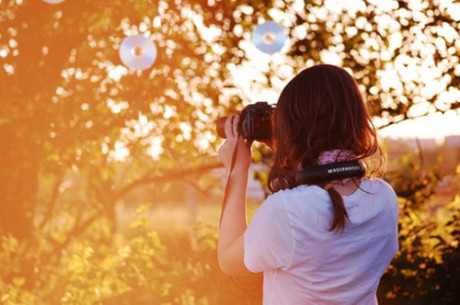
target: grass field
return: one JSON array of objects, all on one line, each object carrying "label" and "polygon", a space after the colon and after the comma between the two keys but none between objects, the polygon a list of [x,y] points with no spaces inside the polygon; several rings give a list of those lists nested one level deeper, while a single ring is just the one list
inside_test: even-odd
[{"label": "grass field", "polygon": [[[200,235],[205,233],[217,236],[218,226],[221,210],[221,203],[216,201],[214,202],[203,202],[193,207],[178,203],[153,206],[149,205],[131,206],[121,205],[117,207],[118,223],[118,230],[121,235],[126,238],[132,237],[146,231],[156,231],[160,237],[161,241],[167,247],[174,259],[191,252],[196,245],[196,242]],[[248,217],[251,217],[261,202],[252,201],[248,205]]]}]

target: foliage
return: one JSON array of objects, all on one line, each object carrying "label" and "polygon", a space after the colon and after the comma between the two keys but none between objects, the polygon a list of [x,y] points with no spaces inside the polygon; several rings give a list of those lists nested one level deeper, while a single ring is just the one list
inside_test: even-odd
[{"label": "foliage", "polygon": [[[191,186],[207,197],[218,184],[209,172],[219,166],[214,160],[217,144],[213,122],[218,116],[239,111],[249,100],[232,72],[241,67],[249,67],[257,73],[248,76],[244,86],[256,90],[279,90],[287,79],[304,67],[325,61],[342,65],[355,75],[377,121],[383,126],[433,111],[445,112],[459,108],[459,102],[452,98],[458,91],[458,6],[442,1],[384,1],[355,0],[352,6],[329,0],[282,1],[146,0],[68,0],[54,6],[39,0],[0,0],[0,133],[2,137],[0,152],[0,302],[6,304],[139,304],[161,302],[165,304],[225,304],[230,294],[233,303],[244,303],[248,297],[218,271],[215,259],[215,228],[201,227],[196,231],[203,236],[195,243],[186,238],[179,239],[178,244],[163,244],[157,234],[147,231],[118,238],[116,207],[122,203],[131,205],[136,195],[153,204],[164,203],[157,194],[181,182],[171,192],[183,193],[183,185]],[[417,179],[418,165],[407,158],[391,176],[403,201],[402,249],[391,272],[386,275],[381,295],[418,301],[428,296],[449,302],[455,294],[447,295],[448,285],[459,284],[454,272],[458,262],[458,247],[450,241],[458,235],[458,205],[453,208],[451,221],[418,221],[417,215],[433,194],[434,187],[442,175],[427,168],[422,179]],[[157,43],[158,56],[151,69],[135,72],[123,66],[117,53],[124,36],[142,33]],[[251,32],[258,23],[270,18],[282,24],[290,38],[287,54],[268,55],[255,53],[262,66],[252,64],[254,49],[251,42]],[[267,164],[269,153],[264,147],[258,147],[255,156],[260,164]],[[413,274],[420,264],[430,270],[424,284],[421,273]],[[415,287],[400,288],[405,280],[411,280]],[[260,297],[260,290],[247,296],[257,301]],[[431,257],[428,249],[436,246],[438,255]],[[148,226],[141,218],[133,227]],[[261,171],[259,179],[267,179]]]},{"label": "foliage", "polygon": [[[403,156],[393,172],[390,172],[387,179],[394,185],[400,201],[399,241],[400,249],[383,278],[379,290],[380,299],[386,301],[382,304],[456,304],[460,296],[457,288],[460,284],[460,249],[459,245],[460,229],[460,194],[458,189],[453,201],[438,208],[442,213],[433,214],[429,207],[439,194],[435,190],[440,181],[440,174],[433,167],[429,173],[424,172],[413,156]],[[457,166],[457,176],[453,185],[457,185],[460,180],[460,166]]]},{"label": "foliage", "polygon": [[[227,64],[236,64],[245,56],[232,56],[238,49],[228,45],[228,41],[236,42],[241,38],[226,29],[234,24],[231,14],[239,9],[233,1],[224,7],[197,1],[68,1],[55,5],[33,0],[17,1],[1,1],[0,19],[1,23],[0,92],[0,126],[3,139],[0,176],[7,183],[2,186],[2,213],[1,230],[21,238],[29,238],[33,229],[32,224],[36,207],[51,215],[70,169],[84,177],[86,185],[85,195],[94,205],[92,214],[101,213],[113,220],[113,208],[116,201],[138,180],[146,184],[150,177],[165,176],[173,169],[198,167],[208,162],[216,144],[213,123],[219,113],[238,104],[231,93],[225,94],[225,87],[234,87]],[[140,32],[157,42],[158,56],[152,69],[140,72],[131,70],[121,65],[118,50],[123,37]],[[37,193],[41,173],[55,180],[43,197]],[[229,19],[231,24],[220,24]],[[256,17],[246,16],[249,21]]]},{"label": "foliage", "polygon": [[[261,304],[261,286],[247,292],[238,288],[234,281],[224,276],[218,269],[215,250],[217,237],[215,224],[197,223],[191,233],[185,231],[180,235],[169,236],[174,242],[163,243],[167,236],[160,236],[149,228],[148,206],[142,205],[136,211],[137,216],[130,225],[133,234],[123,236],[111,233],[109,223],[101,220],[88,227],[87,233],[73,239],[58,256],[49,256],[50,241],[42,238],[34,253],[27,250],[25,243],[13,237],[2,236],[0,255],[0,292],[3,304],[200,304],[225,304],[246,303],[249,297],[250,304]],[[426,207],[435,196],[419,196],[413,194],[421,191],[414,176],[411,184],[408,178],[404,193],[406,197],[400,196],[401,209],[399,230],[400,238],[400,250],[382,279],[379,290],[379,304],[455,304],[458,299],[459,271],[460,193],[456,195],[445,210],[445,217],[432,218]],[[24,277],[20,273],[24,261],[33,261],[34,277]],[[405,172],[404,163],[417,158],[401,158],[401,165],[395,167]],[[399,178],[402,172],[389,172],[387,179],[391,181],[393,177]],[[408,200],[418,200],[422,198],[423,204],[407,204]],[[460,180],[460,166],[457,175],[454,185]],[[249,282],[246,287],[254,287]],[[429,183],[437,184],[438,180]],[[433,185],[427,185],[428,190]]]},{"label": "foliage", "polygon": [[459,241],[460,217],[460,198],[458,194],[449,211],[452,215],[446,220],[421,221],[413,211],[404,211],[400,227],[400,250],[393,262],[389,272],[383,280],[382,290],[386,288],[386,298],[394,299],[393,304],[456,304],[460,296],[457,288],[460,284],[459,269],[460,257]]},{"label": "foliage", "polygon": [[[0,292],[2,304],[8,305],[29,304],[73,304],[77,305],[94,304],[179,304],[183,305],[230,304],[245,302],[247,298],[260,300],[260,293],[248,295],[238,290],[233,281],[218,271],[215,251],[217,238],[215,226],[197,224],[195,229],[196,237],[193,247],[187,237],[182,240],[180,247],[175,250],[173,246],[165,247],[157,233],[148,229],[148,225],[141,221],[145,216],[141,210],[138,220],[133,223],[133,227],[146,229],[142,233],[137,234],[128,240],[119,240],[115,245],[104,245],[90,236],[76,240],[69,245],[58,262],[41,262],[37,266],[35,286],[27,288],[27,283],[30,279],[15,277],[9,285],[4,280],[3,275],[16,272],[19,265],[11,262],[12,254],[40,256],[40,253],[25,253],[14,237],[3,238],[0,260],[2,268],[2,278],[0,278]],[[98,235],[101,228],[92,227],[90,233]]]},{"label": "foliage", "polygon": [[[287,57],[271,57],[258,53],[263,67],[252,67],[265,77],[250,80],[248,85],[257,89],[271,87],[276,89],[297,71],[315,63],[327,61],[342,65],[352,72],[366,95],[373,114],[387,125],[414,116],[413,108],[444,112],[458,107],[458,102],[452,99],[458,92],[458,17],[455,13],[456,5],[435,1],[416,5],[415,2],[391,1],[384,5],[374,1],[357,1],[352,5],[340,5],[332,1],[308,0],[302,6],[290,1],[126,1],[65,1],[57,5],[31,0],[3,0],[0,11],[1,33],[0,42],[1,90],[0,127],[4,143],[0,157],[3,202],[1,215],[10,215],[1,221],[2,230],[21,238],[30,238],[35,211],[45,211],[45,223],[59,198],[59,190],[71,167],[86,178],[87,188],[86,195],[95,207],[93,215],[101,213],[114,220],[114,203],[134,187],[152,182],[152,177],[165,176],[173,168],[199,168],[212,156],[218,143],[212,122],[221,114],[241,109],[244,92],[239,89],[231,71],[249,62],[251,32],[258,23],[270,19],[280,22],[286,29],[290,38]],[[118,49],[124,36],[141,32],[157,43],[158,56],[152,68],[138,72],[123,67],[118,56]],[[51,175],[54,182],[44,197],[37,193],[40,174]],[[437,73],[425,73],[427,68]]]}]

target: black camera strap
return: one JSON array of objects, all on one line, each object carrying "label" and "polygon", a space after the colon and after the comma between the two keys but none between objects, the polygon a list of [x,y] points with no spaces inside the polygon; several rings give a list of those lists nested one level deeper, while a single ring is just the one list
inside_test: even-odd
[{"label": "black camera strap", "polygon": [[[228,175],[228,176],[225,188],[224,196],[221,213],[219,224],[219,229],[220,229],[223,216],[224,213],[227,205],[227,202],[229,194],[231,182],[231,175],[235,165],[236,161],[238,148],[238,144],[237,144],[232,155],[232,159],[230,171]],[[249,287],[248,288],[246,283],[242,283],[238,278],[234,276],[230,276],[236,286],[240,289],[246,292],[246,294],[253,291],[257,289],[259,289],[259,285],[254,285]],[[246,295],[248,299],[248,305],[250,301],[249,299],[249,295]]]},{"label": "black camera strap", "polygon": [[314,167],[299,172],[295,175],[296,185],[307,184],[315,184],[327,181],[336,180],[355,177],[360,178],[365,175],[365,169],[361,162],[357,160],[353,160],[349,161],[344,161],[331,163]]},{"label": "black camera strap", "polygon": [[[354,177],[359,178],[363,177],[365,174],[365,168],[359,160],[353,160],[349,161],[344,161],[327,164],[314,167],[299,172],[295,175],[296,185],[307,184],[315,184],[332,180],[337,180]],[[220,226],[227,203],[231,182],[231,175],[236,161],[238,144],[237,146],[236,144],[232,157],[231,167],[228,176],[225,189],[219,225]]]}]

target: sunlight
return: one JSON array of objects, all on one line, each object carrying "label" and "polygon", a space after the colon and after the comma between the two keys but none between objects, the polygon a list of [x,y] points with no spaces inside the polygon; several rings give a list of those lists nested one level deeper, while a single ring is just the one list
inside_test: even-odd
[{"label": "sunlight", "polygon": [[[402,48],[409,48],[413,52],[419,52],[424,59],[417,60],[404,54],[399,55],[393,63],[387,63],[384,70],[379,71],[380,83],[384,92],[403,93],[404,88],[409,88],[417,93],[416,105],[410,109],[409,115],[413,117],[427,115],[423,118],[407,121],[402,124],[396,124],[381,131],[386,136],[411,137],[415,135],[419,137],[427,137],[441,139],[449,135],[460,134],[460,115],[451,112],[443,116],[439,114],[431,115],[435,108],[426,101],[438,94],[439,98],[435,105],[438,110],[445,109],[447,104],[460,100],[460,89],[453,89],[447,90],[447,86],[450,81],[450,77],[441,75],[442,66],[436,65],[433,59],[435,52],[434,48],[431,44],[427,44],[425,33],[419,28],[415,34],[413,44]],[[279,94],[287,81],[274,83],[272,88],[267,88],[258,84],[270,71],[270,67],[276,67],[276,74],[272,78],[279,79],[280,68],[286,66],[288,58],[285,54],[289,47],[288,41],[281,51],[271,56],[257,50],[250,40],[240,43],[250,61],[238,67],[233,66],[229,67],[240,89],[247,100],[243,99],[243,104],[247,104],[262,100],[275,104]],[[389,45],[384,49],[371,37],[365,42],[370,49],[381,50],[381,60],[389,60],[394,51],[402,46],[402,36],[399,30],[401,25],[388,16],[383,15],[377,20],[380,31],[385,32],[390,31]],[[330,0],[325,2],[324,8],[318,10],[317,14],[325,14],[329,12],[340,14],[345,10],[349,14],[353,15],[366,8],[362,0],[350,1]],[[342,65],[340,50],[329,49],[321,52],[321,56],[324,63]],[[437,29],[447,41],[457,41],[460,47],[459,33],[454,31],[452,27],[442,25]],[[397,1],[380,1],[374,0],[370,3],[376,6],[378,11],[391,13],[397,6]],[[443,6],[456,21],[460,19],[460,4],[449,1],[443,1]],[[291,17],[279,10],[273,10],[269,12],[272,18],[281,24]],[[426,5],[423,1],[415,0],[410,2],[410,7],[417,12],[423,10]],[[440,38],[435,41],[436,46],[443,52],[453,55],[454,51],[441,48],[445,41]],[[299,38],[306,37],[308,33],[305,28],[297,27],[295,31]],[[299,12],[303,11],[304,1],[295,1],[294,11]],[[369,51],[358,54],[364,59],[368,59],[376,55]],[[362,28],[367,26],[367,20],[363,20],[355,26]],[[294,75],[292,70],[291,74],[283,74],[282,78],[291,79]],[[419,23],[424,24],[429,21],[419,15]],[[376,126],[384,124],[384,120],[376,119]],[[400,101],[408,101],[405,97],[401,96]],[[385,105],[390,106],[393,101],[389,100]],[[458,57],[449,57],[453,60],[457,60],[458,68]]]},{"label": "sunlight", "polygon": [[432,138],[441,143],[446,136],[455,135],[460,135],[460,117],[456,114],[452,112],[449,112],[443,115],[439,113],[433,114],[429,116],[405,121],[396,125],[392,125],[383,129],[379,130],[379,134],[384,137],[397,138]]},{"label": "sunlight", "polygon": [[148,153],[154,160],[158,160],[160,156],[163,152],[162,143],[164,139],[164,137],[151,137],[150,140],[151,144],[148,149]]},{"label": "sunlight", "polygon": [[113,113],[117,114],[121,112],[123,110],[125,110],[129,108],[129,103],[125,101],[122,101],[116,102],[112,99],[108,98],[110,99],[107,99],[107,105],[111,110]]},{"label": "sunlight", "polygon": [[116,161],[122,161],[126,160],[129,156],[130,154],[129,150],[124,142],[120,141],[116,141],[114,147],[115,148],[111,151],[109,151],[109,159]]},{"label": "sunlight", "polygon": [[[299,304],[306,300],[355,304],[366,295],[371,303],[413,305],[432,301],[448,305],[458,304],[458,248],[460,237],[460,90],[457,79],[460,75],[459,0],[275,0],[271,1],[175,0],[136,1],[90,0],[0,0],[0,133],[2,137],[0,217],[0,299],[3,305],[32,304],[220,304]],[[216,118],[239,113],[247,105],[263,100],[274,106],[287,82],[302,70],[321,62],[341,66],[355,77],[373,112],[384,155],[388,153],[388,171],[376,161],[374,170],[361,180],[366,186],[351,198],[339,197],[352,183],[336,184],[334,180],[315,186],[292,184],[300,166],[278,163],[270,148],[258,140],[249,152],[239,150],[237,160],[230,160],[233,143],[217,135]],[[346,224],[342,235],[353,231],[364,216],[382,221],[374,238],[382,243],[369,251],[366,264],[375,271],[373,259],[390,266],[380,281],[383,265],[362,285],[362,268],[344,269],[345,281],[357,284],[343,293],[341,277],[329,272],[337,280],[337,291],[326,291],[331,282],[321,286],[305,285],[276,294],[283,297],[295,290],[299,301],[285,302],[264,297],[263,272],[236,278],[224,274],[227,249],[242,268],[245,249],[264,250],[276,260],[259,265],[268,277],[279,274],[279,265],[303,274],[312,269],[310,262],[291,257],[296,234],[288,228],[283,237],[273,244],[273,227],[288,224],[298,210],[310,215],[303,202],[285,209],[283,199],[310,189],[332,195],[333,207],[325,197],[316,218],[323,221],[339,215]],[[237,247],[226,247],[225,234],[234,231],[240,235],[250,220],[254,233],[268,211],[277,222],[268,224],[266,248],[248,241],[232,240]],[[154,55],[142,43],[122,44],[132,34],[159,47],[153,64],[146,69],[131,62]],[[383,196],[362,202],[369,215],[361,215],[356,203],[384,185]],[[322,223],[313,221],[312,233],[336,240]],[[278,26],[254,34],[254,29],[270,20]],[[233,216],[226,211],[228,198],[239,206]],[[398,253],[394,258],[375,252],[390,248]],[[311,242],[302,255],[318,253]],[[335,269],[344,267],[338,252]],[[279,182],[286,182],[287,189],[277,191]],[[374,212],[392,217],[380,220]],[[392,234],[391,243],[381,240]]]},{"label": "sunlight", "polygon": [[121,65],[116,65],[118,66],[111,66],[107,67],[108,74],[109,78],[110,78],[116,81],[120,81],[121,77],[128,74],[128,70],[125,66]]}]

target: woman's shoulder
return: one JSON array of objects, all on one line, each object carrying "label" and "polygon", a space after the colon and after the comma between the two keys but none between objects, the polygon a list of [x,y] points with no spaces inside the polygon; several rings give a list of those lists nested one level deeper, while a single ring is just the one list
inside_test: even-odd
[{"label": "woman's shoulder", "polygon": [[278,201],[289,200],[294,199],[300,196],[302,197],[309,196],[317,196],[322,194],[321,190],[322,190],[319,186],[313,185],[300,185],[298,186],[290,189],[286,189],[280,190],[274,193],[273,193],[267,197],[267,200],[274,201]]},{"label": "woman's shoulder", "polygon": [[291,189],[280,190],[268,196],[262,205],[274,211],[283,212],[281,211],[293,210],[296,205],[307,206],[318,204],[323,205],[319,203],[329,200],[329,196],[328,193],[318,186],[314,185],[301,185]]},{"label": "woman's shoulder", "polygon": [[396,196],[395,192],[393,188],[390,184],[390,183],[381,178],[371,178],[363,180],[363,187],[368,188],[370,192],[374,191],[379,192],[383,192]]},{"label": "woman's shoulder", "polygon": [[282,218],[282,220],[288,222],[288,218],[287,216],[289,212],[288,205],[287,203],[292,201],[292,190],[287,189],[285,190],[280,190],[267,196],[267,197],[260,205],[255,212],[254,219],[258,216],[263,216],[264,219],[276,219],[277,222],[280,222]]},{"label": "woman's shoulder", "polygon": [[366,179],[361,183],[359,195],[356,197],[356,201],[361,201],[366,206],[373,202],[372,206],[379,206],[385,209],[389,208],[395,211],[399,209],[398,199],[397,195],[392,187],[390,183],[380,178],[374,178],[370,179]]}]

